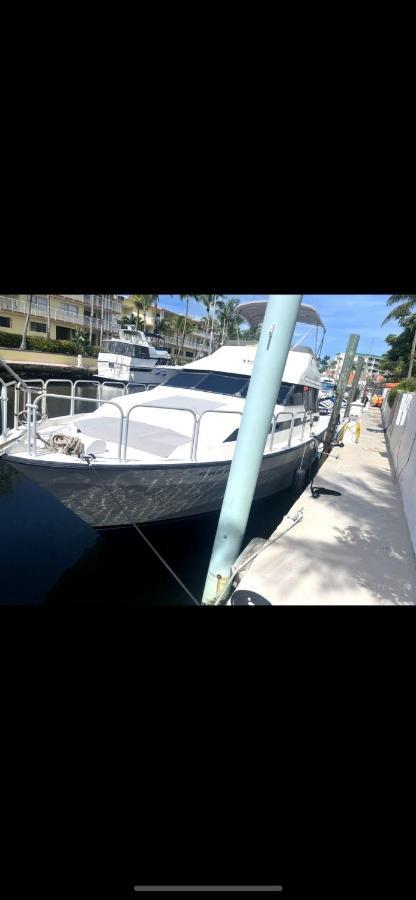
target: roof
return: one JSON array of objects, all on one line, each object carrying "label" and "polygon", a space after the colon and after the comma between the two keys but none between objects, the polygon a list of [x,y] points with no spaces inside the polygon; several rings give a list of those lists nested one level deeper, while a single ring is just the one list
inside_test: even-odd
[{"label": "roof", "polygon": [[[236,312],[243,316],[247,320],[251,326],[257,326],[263,321],[268,301],[253,301],[240,304],[236,307]],[[325,327],[317,311],[311,306],[302,303],[299,312],[297,322],[304,324],[321,327],[325,330]]]}]

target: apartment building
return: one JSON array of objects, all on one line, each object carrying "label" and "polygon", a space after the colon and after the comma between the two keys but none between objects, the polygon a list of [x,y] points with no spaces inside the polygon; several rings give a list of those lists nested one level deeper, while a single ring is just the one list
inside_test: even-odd
[{"label": "apartment building", "polygon": [[[381,359],[381,356],[373,355],[362,353],[356,353],[354,360],[355,366],[360,358],[364,359],[364,373],[369,380],[374,380],[379,373],[379,367]],[[342,352],[335,355],[329,367],[330,371],[334,373],[333,377],[338,378],[341,372],[345,356],[345,352]]]},{"label": "apartment building", "polygon": [[91,344],[101,344],[103,339],[117,333],[122,312],[122,302],[124,298],[120,295],[50,294],[18,294],[16,295],[0,295],[0,344],[1,342],[1,332],[23,334],[27,314],[30,310],[28,335],[49,337],[53,340],[70,340],[79,327],[87,334]]}]

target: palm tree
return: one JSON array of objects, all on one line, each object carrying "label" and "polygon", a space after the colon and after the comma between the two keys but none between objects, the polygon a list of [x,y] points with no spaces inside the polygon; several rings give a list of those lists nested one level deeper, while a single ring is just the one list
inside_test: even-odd
[{"label": "palm tree", "polygon": [[205,327],[204,339],[201,350],[201,356],[205,351],[209,328],[210,330],[210,350],[211,352],[214,332],[214,325],[217,302],[221,299],[225,298],[225,295],[205,294],[199,294],[197,295],[193,295],[197,302],[203,304],[207,313],[207,317],[203,320]]},{"label": "palm tree", "polygon": [[183,317],[179,315],[170,318],[169,325],[171,332],[175,339],[174,350],[174,356],[176,360],[179,356],[180,335],[182,334],[183,326]]},{"label": "palm tree", "polygon": [[20,349],[25,350],[27,349],[26,344],[27,333],[28,329],[31,312],[32,302],[33,296],[31,293],[29,296],[29,303],[28,310],[24,327]]},{"label": "palm tree", "polygon": [[124,315],[120,321],[119,323],[121,328],[125,328],[127,326],[132,326],[130,325],[136,326],[137,324],[137,317],[133,312],[130,316]]},{"label": "palm tree", "polygon": [[[180,294],[181,301],[185,301],[186,305],[185,316],[183,326],[183,330],[180,351],[178,355],[182,354],[185,338],[186,334],[188,333],[187,329],[189,306],[189,302],[192,298],[198,301],[198,295],[189,294],[185,295]],[[192,326],[192,330],[195,328]]]},{"label": "palm tree", "polygon": [[172,327],[171,320],[167,318],[162,318],[157,326],[159,336],[169,335],[172,331]]},{"label": "palm tree", "polygon": [[131,295],[128,299],[133,301],[136,307],[137,311],[137,321],[143,320],[144,324],[144,330],[146,330],[146,316],[148,311],[154,303],[154,299],[156,295],[151,295],[138,294],[134,295]]},{"label": "palm tree", "polygon": [[154,322],[154,326],[153,330],[156,331],[157,326],[158,308],[159,295],[157,294],[153,294],[155,295],[151,295],[152,299],[152,304],[154,305],[155,311]]},{"label": "palm tree", "polygon": [[190,336],[194,333],[195,329],[195,322],[189,319],[185,322],[185,326],[182,326],[182,330],[180,348],[177,357],[176,361],[179,362],[181,358],[185,359],[184,345],[186,338]]},{"label": "palm tree", "polygon": [[[416,308],[416,295],[392,295],[387,301],[387,306],[396,306],[386,317],[382,323],[383,325],[390,321],[395,320],[400,321],[400,325],[406,323],[400,320],[406,320]],[[412,378],[413,367],[416,353],[416,329],[415,327],[409,362],[407,378]]]},{"label": "palm tree", "polygon": [[219,300],[217,303],[218,312],[217,313],[218,322],[222,328],[222,344],[235,330],[239,338],[239,326],[243,321],[243,317],[235,312],[236,308],[239,303],[239,301],[235,299],[230,299],[228,300]]}]

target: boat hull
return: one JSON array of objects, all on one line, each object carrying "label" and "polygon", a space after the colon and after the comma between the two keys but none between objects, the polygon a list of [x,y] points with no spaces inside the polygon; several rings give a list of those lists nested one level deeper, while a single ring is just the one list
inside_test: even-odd
[{"label": "boat hull", "polygon": [[[9,462],[17,470],[51,493],[68,508],[91,527],[99,528],[167,521],[220,511],[230,469],[231,462],[190,463],[151,465],[129,465],[109,466],[44,462],[36,460],[19,460],[11,458]],[[316,443],[314,440],[263,457],[254,499],[266,498],[293,485],[295,471],[301,464],[308,471],[315,453]]]}]

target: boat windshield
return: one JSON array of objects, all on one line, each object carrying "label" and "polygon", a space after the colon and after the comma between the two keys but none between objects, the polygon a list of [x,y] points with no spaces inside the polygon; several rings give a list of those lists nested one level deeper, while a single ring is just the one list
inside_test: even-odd
[{"label": "boat windshield", "polygon": [[169,380],[169,387],[173,387],[204,391],[232,396],[246,397],[249,383],[249,378],[242,375],[231,375],[220,373],[210,372],[182,371]]},{"label": "boat windshield", "polygon": [[141,358],[148,359],[150,356],[149,348],[147,346],[143,346],[129,342],[124,342],[117,340],[110,340],[107,347],[105,348],[106,352],[113,353],[111,354],[126,356],[134,358]]},{"label": "boat windshield", "polygon": [[[214,372],[198,372],[194,370],[184,370],[171,378],[168,383],[168,387],[184,388],[190,390],[204,391],[242,398],[246,398],[250,381],[249,377],[242,375],[231,375]],[[282,382],[276,403],[280,405],[296,405],[303,404],[303,386]]]}]

